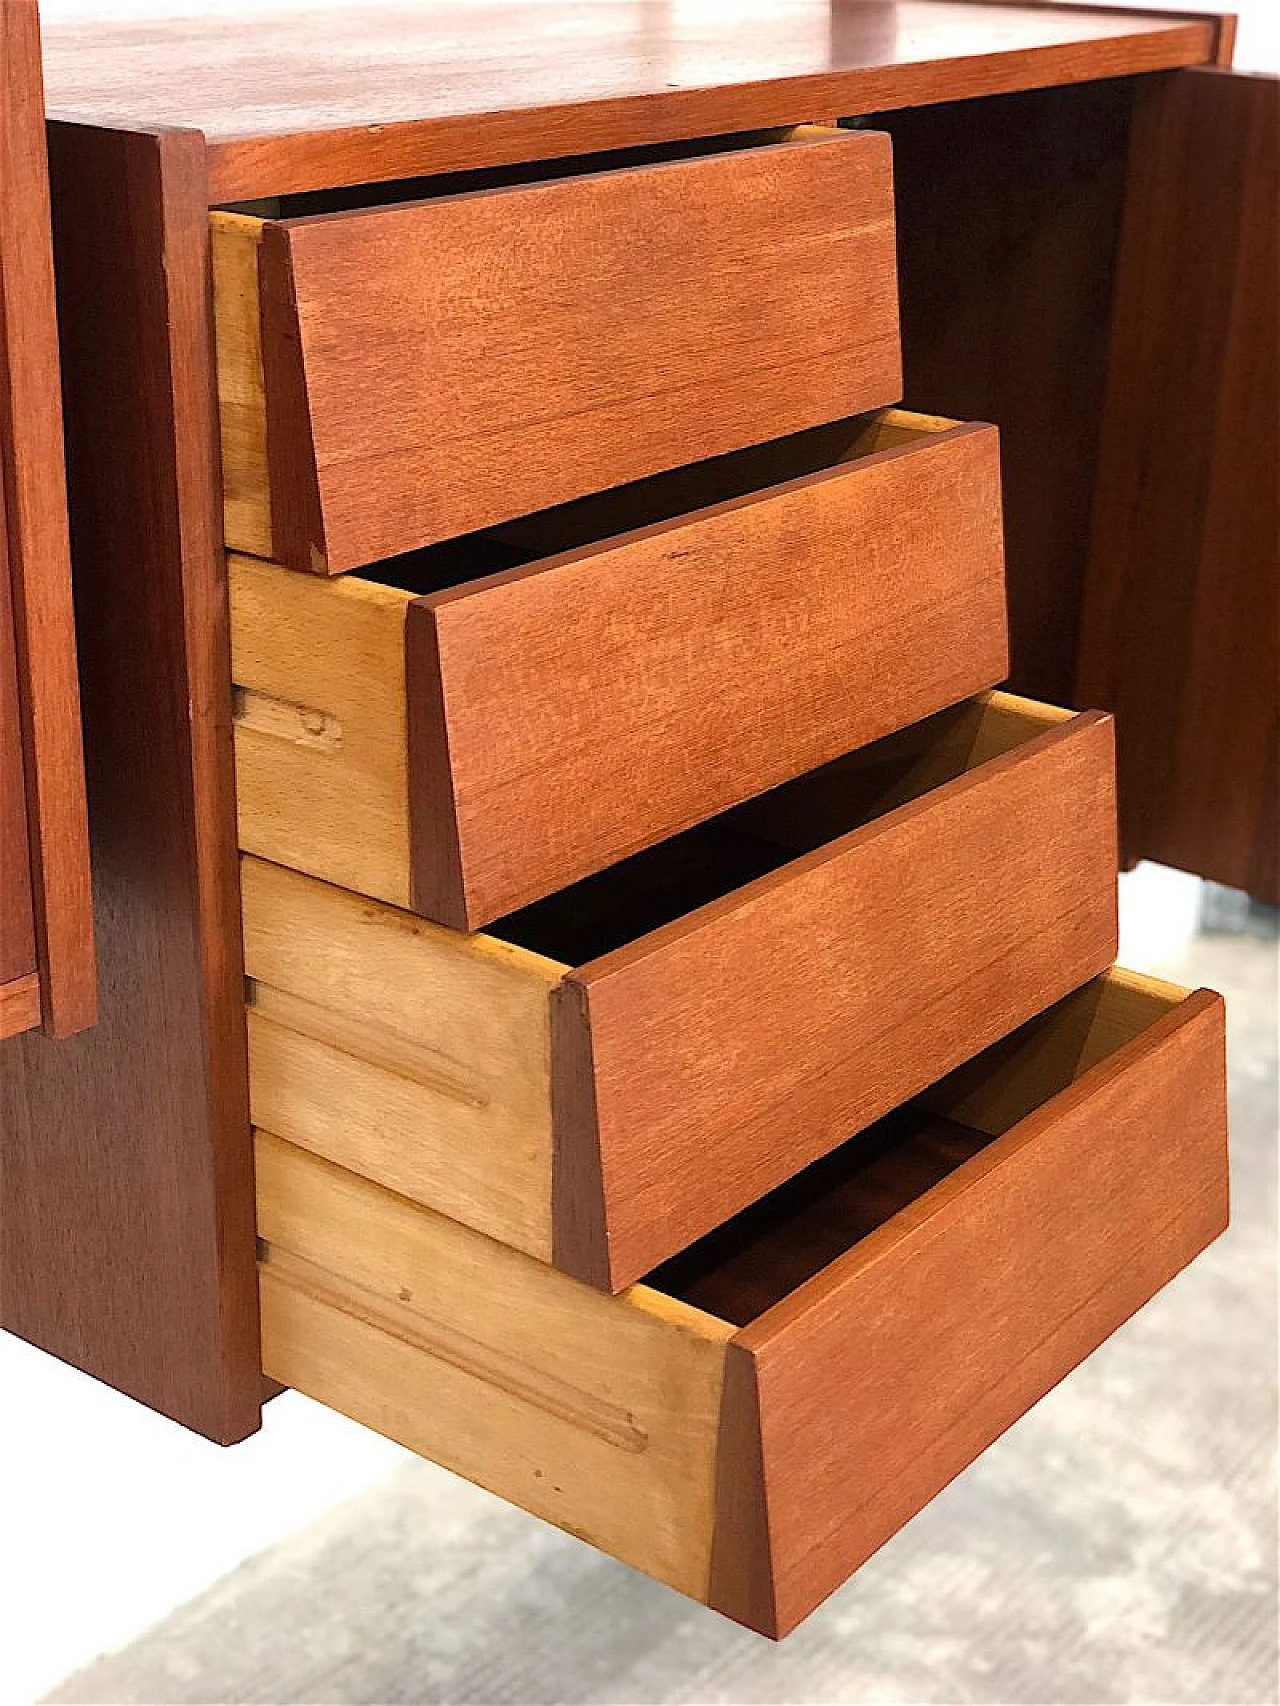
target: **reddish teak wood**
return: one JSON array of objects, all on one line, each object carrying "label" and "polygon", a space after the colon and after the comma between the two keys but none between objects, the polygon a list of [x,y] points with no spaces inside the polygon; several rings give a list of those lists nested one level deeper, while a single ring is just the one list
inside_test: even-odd
[{"label": "reddish teak wood", "polygon": [[894,138],[906,404],[994,421],[1001,433],[1012,686],[1055,703],[1094,703],[1074,700],[1076,644],[1106,367],[1114,257],[1123,209],[1126,141],[1133,85],[1113,81],[877,117]]},{"label": "reddish teak wood", "polygon": [[[0,484],[0,1039],[39,1020],[39,1005],[22,746],[19,719],[17,663],[12,618],[2,486]],[[35,992],[33,1017],[31,990]]]},{"label": "reddish teak wood", "polygon": [[[554,1261],[569,1272],[615,1292],[1110,963],[1116,947],[1113,745],[1109,718],[1092,715],[1069,720],[731,893],[571,972],[552,996],[552,1089],[556,1134]],[[786,841],[787,802],[775,805]]]},{"label": "reddish teak wood", "polygon": [[[30,907],[44,1028],[53,1036],[68,1036],[92,1022],[95,1010],[92,909],[63,453],[61,402],[37,12],[33,0],[0,0],[0,478],[2,482],[0,573],[8,582],[0,624],[0,676],[16,668],[16,706],[10,685],[0,684],[4,803],[0,816],[0,854],[10,869],[1,877],[0,928],[18,933],[11,944],[0,938],[0,983],[10,954],[25,955],[25,928],[10,909]],[[25,824],[19,826],[13,786],[15,764],[21,763],[25,792]],[[25,905],[11,897],[24,887],[30,891]]]},{"label": "reddish teak wood", "polygon": [[40,1022],[40,984],[38,975],[33,972],[0,985],[0,1040],[31,1029]]},{"label": "reddish teak wood", "polygon": [[97,890],[102,1001],[99,1025],[68,1042],[15,1038],[0,1053],[0,1223],[0,1323],[215,1440],[238,1440],[259,1425],[261,1389],[231,747],[229,667],[207,311],[208,237],[203,147],[198,135],[54,128],[51,149],[88,770]]},{"label": "reddish teak wood", "polygon": [[266,225],[261,250],[263,353],[274,556],[293,567],[336,573],[644,476],[895,401],[900,387],[890,151],[883,136],[835,133],[770,146]]},{"label": "reddish teak wood", "polygon": [[1160,858],[1270,897],[1277,893],[1276,754],[1276,418],[1277,374],[1275,84],[1206,70],[876,118],[894,137],[907,402],[992,418],[1002,430],[1012,681],[1022,692],[1118,710],[1121,824],[1126,858]]},{"label": "reddish teak wood", "polygon": [[991,1141],[990,1136],[913,1103],[897,1110],[657,1270],[645,1282],[743,1328],[781,1301],[979,1152]]},{"label": "reddish teak wood", "polygon": [[663,0],[518,0],[477,11],[454,0],[407,6],[394,0],[324,7],[309,16],[293,5],[231,0],[210,13],[166,20],[117,18],[60,26],[50,32],[49,64],[55,111],[84,121],[166,123],[200,129],[210,140],[210,189],[217,202],[786,124],[825,115],[873,112],[1207,62],[1216,53],[1217,21],[1107,11],[911,0],[790,0],[784,7],[712,11],[693,29]]},{"label": "reddish teak wood", "polygon": [[[5,1123],[3,1313],[6,1323],[218,1438],[235,1438],[256,1424],[259,1397],[239,962],[217,514],[210,480],[204,220],[208,202],[787,123],[819,113],[856,113],[1206,61],[1214,51],[1211,26],[1017,7],[1000,16],[1000,46],[974,51],[975,27],[991,28],[989,9],[933,4],[788,6],[785,30],[733,20],[690,47],[671,32],[668,7],[619,4],[572,11],[583,34],[566,50],[563,11],[554,5],[515,7],[489,52],[455,75],[440,75],[442,33],[459,21],[450,7],[329,9],[308,27],[294,6],[228,13],[193,24],[100,24],[56,32],[52,76],[55,103],[89,121],[57,132],[67,326],[77,352],[69,382],[76,524],[95,636],[86,658],[108,1012],[101,1036],[52,1047],[24,1038],[0,1062],[0,1111]],[[153,130],[166,120],[207,127],[213,142],[210,178],[199,138]],[[531,52],[511,54],[514,25],[532,33]],[[113,128],[131,110],[142,132]]]},{"label": "reddish teak wood", "polygon": [[932,1497],[1206,1245],[1227,1223],[1224,1026],[1221,998],[1201,990],[1012,1129],[737,1335],[729,1348],[719,1465],[720,1487],[710,1602],[728,1615],[774,1636],[786,1634]]},{"label": "reddish teak wood", "polygon": [[[1160,0],[983,0],[988,5],[1035,5],[1041,7],[1121,14],[1131,17],[1151,15],[1168,22],[1191,21],[1208,23],[1213,32],[1213,64],[1231,65],[1237,35],[1238,15],[1229,5],[1205,3],[1188,6],[1164,3]],[[1245,4],[1257,5],[1257,0],[1244,0]]]},{"label": "reddish teak wood", "polygon": [[994,684],[1006,670],[998,445],[992,429],[963,427],[942,433],[919,432],[908,444],[842,462],[839,428],[819,433],[818,471],[415,603],[407,611],[411,826],[415,847],[415,910],[470,930],[791,777]]},{"label": "reddish teak wood", "polygon": [[1280,267],[1280,79],[1204,70],[1149,80],[1138,89],[1076,695],[1116,710],[1122,841],[1125,855],[1181,866],[1273,901],[1280,899]]}]

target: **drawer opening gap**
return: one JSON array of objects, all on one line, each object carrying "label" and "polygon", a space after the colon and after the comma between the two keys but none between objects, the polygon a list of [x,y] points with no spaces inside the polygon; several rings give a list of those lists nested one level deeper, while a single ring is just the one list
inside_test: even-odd
[{"label": "drawer opening gap", "polygon": [[654,1271],[645,1282],[653,1288],[740,1327],[750,1323],[959,1170],[974,1162],[988,1145],[1171,1011],[1186,994],[1180,988],[1116,969],[1084,986],[926,1091],[912,1103],[886,1117]]},{"label": "drawer opening gap", "polygon": [[776,128],[678,140],[506,165],[365,183],[358,185],[220,204],[212,210],[271,220],[321,216],[516,187],[610,171],[661,164],[779,144],[793,134],[794,127]]},{"label": "drawer opening gap", "polygon": [[883,409],[850,417],[646,478],[490,528],[400,555],[359,571],[360,578],[420,597],[449,590],[650,528],[658,529],[723,505],[735,504],[788,482],[836,472],[877,455],[919,446],[957,426],[952,420],[895,409]]},{"label": "drawer opening gap", "polygon": [[1071,713],[995,692],[948,709],[807,774],[584,879],[486,927],[487,933],[562,963],[583,964],[663,926],[957,778],[1070,718]]}]

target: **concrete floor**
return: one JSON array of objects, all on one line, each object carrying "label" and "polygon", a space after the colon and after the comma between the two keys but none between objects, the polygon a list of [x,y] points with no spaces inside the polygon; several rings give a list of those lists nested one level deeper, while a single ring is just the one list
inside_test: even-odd
[{"label": "concrete floor", "polygon": [[[984,1456],[785,1644],[776,1649],[432,1466],[394,1453],[354,1475],[362,1490],[267,1547],[141,1634],[54,1687],[48,1699],[71,1702],[628,1702],[1090,1702],[1276,1702],[1276,1305],[1277,961],[1274,917],[1172,874],[1143,867],[1123,885],[1124,960],[1178,979],[1222,988],[1229,1000],[1234,1173],[1232,1230]],[[268,1411],[265,1439],[280,1429],[300,1446],[300,1470],[323,1485],[331,1467],[322,1442],[296,1422],[314,1408],[291,1396]],[[340,1431],[329,1440],[338,1473],[348,1473],[350,1441]],[[174,1555],[185,1560],[200,1537],[188,1534]]]}]

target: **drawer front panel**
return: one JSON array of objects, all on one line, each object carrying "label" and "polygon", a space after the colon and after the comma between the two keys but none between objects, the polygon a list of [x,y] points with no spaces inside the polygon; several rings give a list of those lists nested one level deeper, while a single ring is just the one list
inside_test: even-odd
[{"label": "drawer front panel", "polygon": [[888,451],[508,576],[487,588],[419,600],[409,610],[410,798],[414,909],[458,927],[474,929],[766,789],[994,684],[1007,673],[997,435],[992,428],[961,428]]},{"label": "drawer front panel", "polygon": [[556,1261],[568,1271],[617,1290],[1112,962],[1117,942],[1113,728],[1108,718],[1088,714],[1071,720],[718,902],[574,972],[553,995],[553,1094],[558,1141]]},{"label": "drawer front panel", "polygon": [[[889,142],[877,133],[831,134],[772,146],[383,208],[266,224],[260,235],[262,430],[246,414],[242,363],[222,357],[236,427],[223,441],[236,458],[227,473],[240,529],[228,541],[254,550],[263,536],[245,496],[256,488],[275,557],[293,567],[335,573],[700,458],[898,400],[901,388]],[[229,288],[219,305],[224,349],[252,354],[252,298]]]},{"label": "drawer front panel", "polygon": [[739,1527],[721,1529],[715,1596],[728,1611],[783,1635],[1227,1226],[1228,1217],[1223,1009],[1220,998],[1201,991],[1013,1130],[792,1297],[743,1331],[731,1351],[722,1478],[761,1490],[756,1503],[738,1507]]},{"label": "drawer front panel", "polygon": [[[769,447],[773,467],[817,461],[819,470],[423,598],[353,576],[331,584],[239,556],[231,564],[241,845],[461,929],[476,929],[745,799],[994,684],[1007,672],[997,435],[991,427],[958,427],[892,411]],[[703,474],[705,492],[733,487],[741,458]]]}]

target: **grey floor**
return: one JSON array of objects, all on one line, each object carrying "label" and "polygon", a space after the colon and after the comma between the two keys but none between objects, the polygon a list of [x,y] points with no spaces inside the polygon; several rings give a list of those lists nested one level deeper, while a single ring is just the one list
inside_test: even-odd
[{"label": "grey floor", "polygon": [[1274,917],[1218,899],[1202,932],[1165,974],[1223,989],[1229,999],[1234,1170],[1232,1231],[986,1454],[782,1647],[773,1647],[427,1464],[413,1463],[292,1538],[262,1553],[119,1653],[98,1660],[47,1696],[61,1702],[422,1702],[568,1706],[572,1703],[782,1702],[1193,1703],[1203,1706],[1277,1702],[1276,1307],[1277,967]]}]

